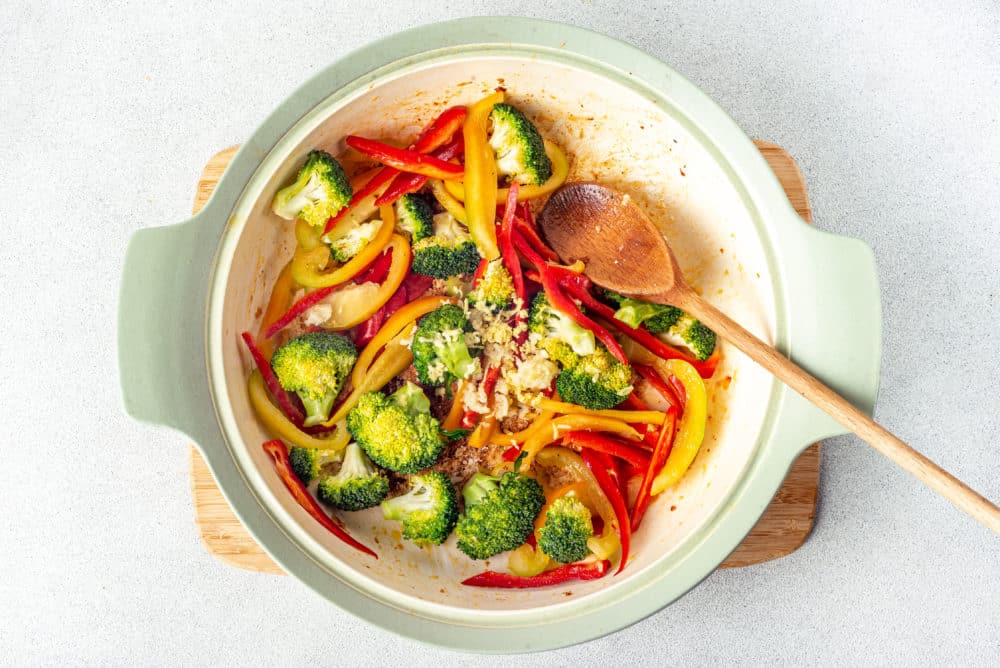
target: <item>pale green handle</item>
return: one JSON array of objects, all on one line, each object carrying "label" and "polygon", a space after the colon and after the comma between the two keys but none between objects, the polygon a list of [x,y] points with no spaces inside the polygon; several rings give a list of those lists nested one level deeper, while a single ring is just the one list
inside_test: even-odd
[{"label": "pale green handle", "polygon": [[209,276],[220,232],[217,225],[210,224],[205,211],[184,224],[140,230],[132,235],[125,258],[119,304],[118,348],[121,385],[126,412],[137,419],[178,429],[197,441],[210,440],[218,431],[208,387],[205,356],[205,310]]},{"label": "pale green handle", "polygon": [[[780,350],[797,364],[841,395],[868,415],[872,414],[877,396],[881,353],[881,309],[877,270],[873,251],[862,241],[825,232],[803,222],[797,218],[783,232],[789,240],[789,251],[785,259],[787,312],[795,314],[789,331],[790,349]],[[783,433],[777,443],[788,446],[794,456],[814,441],[848,432],[846,428],[796,392],[783,387],[780,428]]]}]

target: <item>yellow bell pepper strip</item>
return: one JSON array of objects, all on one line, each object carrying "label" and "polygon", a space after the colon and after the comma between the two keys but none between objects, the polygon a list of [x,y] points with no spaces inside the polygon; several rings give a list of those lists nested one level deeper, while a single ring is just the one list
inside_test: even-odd
[{"label": "yellow bell pepper strip", "polygon": [[350,435],[346,428],[346,424],[338,424],[336,430],[332,436],[325,438],[320,438],[310,435],[298,428],[273,404],[269,398],[260,372],[255,369],[250,375],[248,381],[248,395],[255,412],[263,424],[272,434],[300,447],[315,449],[341,450],[346,447],[350,440]]},{"label": "yellow bell pepper strip", "polygon": [[316,227],[299,218],[296,222],[294,230],[296,239],[299,247],[305,250],[311,250],[321,245],[323,233]]},{"label": "yellow bell pepper strip", "polygon": [[548,445],[559,439],[567,432],[577,430],[584,430],[615,433],[630,440],[642,440],[642,437],[637,430],[621,420],[611,418],[581,414],[571,414],[552,419],[549,423],[549,428],[545,429],[541,428],[525,441],[522,451],[526,459],[522,460],[522,468],[526,469],[531,468],[537,455]]},{"label": "yellow bell pepper strip", "polygon": [[376,259],[383,251],[394,234],[394,225],[384,221],[373,239],[352,259],[332,271],[326,273],[322,271],[330,261],[330,252],[328,246],[322,245],[310,250],[298,249],[292,259],[291,272],[296,282],[300,285],[311,288],[323,288],[339,285],[352,279]]},{"label": "yellow bell pepper strip", "polygon": [[[261,333],[267,331],[282,315],[290,306],[296,290],[295,282],[291,275],[289,261],[279,274],[273,286],[268,304],[263,315],[260,329]],[[274,351],[274,344],[265,337],[258,335],[259,342],[258,346],[265,359],[270,359]]]},{"label": "yellow bell pepper strip", "polygon": [[541,395],[532,404],[541,409],[563,414],[580,414],[617,419],[629,423],[652,424],[661,425],[665,416],[663,412],[651,410],[617,410],[613,409],[599,410],[593,410],[571,403],[558,401]]},{"label": "yellow bell pepper strip", "polygon": [[463,135],[465,146],[465,157],[463,197],[469,231],[481,255],[491,261],[500,257],[495,226],[497,199],[497,168],[493,151],[488,142],[488,120],[494,106],[504,100],[504,91],[498,91],[471,105],[463,126]]},{"label": "yellow bell pepper strip", "polygon": [[386,344],[382,353],[371,366],[358,384],[354,384],[351,391],[341,404],[339,404],[330,420],[321,424],[325,427],[334,425],[346,418],[348,412],[356,406],[361,396],[367,392],[379,390],[409,366],[412,362],[412,354],[408,346],[403,343],[412,333],[412,327],[403,330]]},{"label": "yellow bell pepper strip", "polygon": [[448,191],[441,180],[433,179],[428,182],[430,186],[432,194],[441,206],[457,220],[461,223],[467,225],[468,221],[464,204],[453,197]]},{"label": "yellow bell pepper strip", "polygon": [[511,552],[508,557],[508,569],[515,575],[522,577],[532,577],[540,574],[545,571],[550,564],[550,558],[545,553],[529,543],[525,543]]},{"label": "yellow bell pepper strip", "polygon": [[675,442],[666,462],[652,483],[651,493],[655,496],[661,493],[678,482],[691,465],[700,448],[704,438],[707,416],[707,399],[705,385],[698,371],[690,364],[682,360],[672,359],[661,362],[666,375],[672,374],[683,384],[686,394],[685,407],[678,426]]},{"label": "yellow bell pepper strip", "polygon": [[[568,175],[568,161],[564,152],[555,144],[548,140],[544,140],[545,150],[552,163],[552,174],[549,179],[539,185],[521,185],[517,197],[518,201],[523,201],[539,197],[550,193],[564,183]],[[461,181],[445,181],[444,186],[451,195],[456,199],[463,202],[467,201],[467,185]],[[496,204],[500,205],[506,201],[508,194],[508,188],[499,188],[496,192]],[[466,164],[468,164],[468,139],[466,139]]]},{"label": "yellow bell pepper strip", "polygon": [[377,559],[378,555],[372,550],[355,539],[345,530],[332,520],[309,493],[306,487],[294,472],[290,460],[287,448],[279,439],[265,442],[262,447],[271,458],[279,477],[283,482],[293,497],[303,509],[325,528],[343,542],[357,550],[369,555]]},{"label": "yellow bell pepper strip", "polygon": [[[592,536],[588,541],[588,548],[600,559],[609,559],[620,547],[618,520],[610,501],[604,493],[593,473],[578,453],[563,447],[549,447],[538,454],[538,466],[546,471],[557,470],[575,480],[583,483],[583,487],[575,492],[583,503],[594,513],[601,517],[604,524],[603,533],[599,536]],[[548,498],[554,492],[544,476],[539,481],[545,490]]]},{"label": "yellow bell pepper strip", "polygon": [[378,353],[391,339],[395,337],[406,327],[414,323],[416,319],[434,310],[445,303],[455,303],[456,299],[444,296],[431,296],[418,299],[404,306],[398,310],[384,323],[379,331],[361,352],[353,369],[351,379],[354,386],[360,385],[370,366]]}]

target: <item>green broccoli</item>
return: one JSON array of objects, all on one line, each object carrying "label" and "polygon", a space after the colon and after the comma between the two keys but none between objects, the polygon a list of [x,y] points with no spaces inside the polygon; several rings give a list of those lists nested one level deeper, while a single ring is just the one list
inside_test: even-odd
[{"label": "green broccoli", "polygon": [[[429,412],[429,403],[421,390],[410,382],[388,397],[380,392],[368,392],[360,397],[357,404],[348,414],[346,419],[348,430],[368,456],[378,465],[395,472],[412,473],[435,464],[446,444],[439,430],[439,422]],[[423,397],[423,402],[416,398],[418,394]]]},{"label": "green broccoli", "polygon": [[340,469],[335,475],[324,477],[318,484],[318,496],[320,500],[342,510],[355,511],[373,507],[380,504],[388,494],[389,482],[385,474],[374,466],[355,441],[347,446]]},{"label": "green broccoli", "polygon": [[287,221],[301,218],[314,227],[324,227],[327,221],[348,204],[354,192],[347,177],[339,163],[327,151],[315,150],[310,152],[294,183],[278,191],[272,203],[273,212]]},{"label": "green broccoli", "polygon": [[295,392],[302,401],[307,413],[304,425],[311,426],[319,424],[327,420],[334,402],[346,378],[352,370],[358,356],[354,344],[347,337],[331,332],[319,331],[303,334],[291,339],[276,350],[271,359],[271,366],[281,385],[286,391]]},{"label": "green broccoli", "polygon": [[293,472],[303,483],[308,485],[311,481],[319,476],[322,469],[331,464],[341,460],[342,451],[329,449],[318,449],[293,446],[288,450],[289,458]]},{"label": "green broccoli", "polygon": [[671,343],[678,346],[682,346],[690,350],[696,359],[703,361],[709,358],[715,350],[716,342],[716,334],[701,322],[685,313],[666,333],[665,338]]},{"label": "green broccoli", "polygon": [[631,367],[618,361],[601,345],[593,354],[579,357],[575,364],[562,370],[556,380],[556,390],[563,400],[594,410],[608,409],[618,405],[627,397],[632,390],[631,378],[632,372]]},{"label": "green broccoli", "polygon": [[508,472],[499,478],[477,473],[469,481],[462,491],[465,504],[465,513],[460,517],[456,529],[458,548],[473,559],[485,559],[523,544],[533,529],[534,522],[545,501],[544,492],[537,481],[520,473]]},{"label": "green broccoli", "polygon": [[572,318],[553,307],[543,292],[539,292],[533,300],[529,311],[528,326],[529,332],[536,336],[538,347],[546,351],[550,359],[564,366],[573,366],[578,360],[579,356],[595,353],[596,347],[594,333],[578,324]]},{"label": "green broccoli", "polygon": [[346,262],[358,254],[375,237],[382,225],[382,221],[377,219],[371,221],[360,223],[355,220],[346,220],[337,225],[331,233],[322,237],[322,240],[330,245],[331,255],[333,259],[339,262]]},{"label": "green broccoli", "polygon": [[445,304],[421,318],[412,340],[413,363],[421,383],[431,386],[449,385],[455,378],[468,378],[477,372],[479,368],[478,360],[473,357],[466,343],[465,334],[473,330],[462,308],[452,304]]},{"label": "green broccoli", "polygon": [[613,317],[633,328],[637,328],[641,325],[645,325],[649,332],[656,334],[667,331],[670,327],[674,325],[683,314],[682,310],[673,306],[649,303],[627,297],[611,291],[606,291],[605,295],[611,300],[615,301],[619,307]]},{"label": "green broccoli", "polygon": [[402,196],[395,203],[396,228],[407,234],[414,243],[433,234],[433,212],[426,198],[413,192]]},{"label": "green broccoli", "polygon": [[469,302],[484,310],[499,311],[510,307],[513,303],[515,293],[512,276],[504,264],[502,259],[499,258],[488,263],[487,267],[476,285],[468,295]]},{"label": "green broccoli", "polygon": [[492,131],[489,143],[495,153],[498,172],[510,181],[515,181],[522,185],[540,185],[552,176],[552,163],[545,151],[543,139],[537,129],[525,116],[522,112],[510,105],[501,103],[494,106],[490,117],[492,121]]},{"label": "green broccoli", "polygon": [[412,247],[413,258],[412,263],[412,271],[419,274],[444,279],[457,275],[474,272],[480,261],[480,254],[468,231],[449,213],[442,213],[434,216],[433,235],[415,242]]},{"label": "green broccoli", "polygon": [[593,535],[593,525],[590,511],[576,496],[567,495],[558,498],[550,504],[545,515],[545,520],[537,535],[537,547],[554,560],[563,563],[571,563],[585,558],[589,553],[587,542]]},{"label": "green broccoli", "polygon": [[402,536],[420,544],[439,544],[445,541],[454,527],[458,516],[458,504],[456,492],[448,476],[441,472],[433,471],[423,474],[410,476],[410,491],[402,495],[387,500],[381,503],[384,517],[389,520],[400,521],[403,526]]}]

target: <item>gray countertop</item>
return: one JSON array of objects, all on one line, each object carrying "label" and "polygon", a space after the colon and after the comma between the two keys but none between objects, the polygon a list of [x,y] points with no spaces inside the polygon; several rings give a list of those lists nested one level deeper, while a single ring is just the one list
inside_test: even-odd
[{"label": "gray countertop", "polygon": [[[825,450],[818,521],[810,540],[792,556],[762,565],[716,573],[675,605],[619,634],[550,655],[488,660],[461,657],[396,638],[342,613],[292,579],[238,571],[207,555],[193,526],[186,440],[174,433],[134,423],[122,413],[115,369],[116,294],[125,243],[133,230],[185,220],[201,168],[214,151],[243,141],[270,110],[311,74],[353,48],[402,28],[470,13],[533,13],[545,2],[295,2],[276,9],[271,3],[68,3],[7,1],[0,8],[0,251],[4,445],[0,473],[0,663],[279,664],[449,664],[464,660],[529,665],[592,663],[680,664],[763,663],[996,664],[1000,658],[1000,540],[852,438],[833,439]],[[782,144],[804,170],[819,228],[864,239],[876,250],[883,289],[884,359],[877,418],[988,497],[1000,499],[999,421],[1000,331],[1000,10],[994,2],[779,3],[767,10],[739,2],[572,2],[539,15],[596,29],[635,44],[668,62],[714,97],[751,135]]]}]

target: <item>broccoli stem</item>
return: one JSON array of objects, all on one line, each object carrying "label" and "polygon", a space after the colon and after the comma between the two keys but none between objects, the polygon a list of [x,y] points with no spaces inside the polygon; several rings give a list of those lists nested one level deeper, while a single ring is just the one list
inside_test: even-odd
[{"label": "broccoli stem", "polygon": [[466,510],[478,504],[491,492],[497,489],[499,478],[495,478],[482,473],[477,472],[466,484],[462,492]]},{"label": "broccoli stem", "polygon": [[306,410],[306,418],[302,425],[307,426],[314,426],[323,423],[328,419],[336,397],[336,393],[329,393],[324,395],[318,399],[303,392],[297,392]]}]

